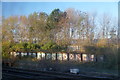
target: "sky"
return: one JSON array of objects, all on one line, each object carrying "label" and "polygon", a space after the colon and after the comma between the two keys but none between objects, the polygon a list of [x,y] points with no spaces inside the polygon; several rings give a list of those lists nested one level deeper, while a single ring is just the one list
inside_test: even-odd
[{"label": "sky", "polygon": [[118,3],[116,2],[2,2],[2,16],[4,16],[6,18],[10,16],[19,16],[23,15],[27,16],[32,13],[35,12],[47,12],[45,13],[50,14],[52,11],[53,10],[56,8],[58,8],[63,11],[67,9],[68,8],[73,8],[77,10],[79,10],[83,12],[96,13],[97,11],[97,14],[101,14],[100,15],[105,13],[110,15],[114,17],[117,17],[118,15]]}]

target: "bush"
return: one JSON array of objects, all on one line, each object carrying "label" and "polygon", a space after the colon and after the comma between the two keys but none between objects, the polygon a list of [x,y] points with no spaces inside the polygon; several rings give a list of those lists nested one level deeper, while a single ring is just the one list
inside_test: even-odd
[{"label": "bush", "polygon": [[55,51],[53,50],[58,51],[66,50],[66,48],[62,47],[51,41],[47,42],[49,43],[44,44],[41,48],[41,49],[46,50],[52,50]]}]

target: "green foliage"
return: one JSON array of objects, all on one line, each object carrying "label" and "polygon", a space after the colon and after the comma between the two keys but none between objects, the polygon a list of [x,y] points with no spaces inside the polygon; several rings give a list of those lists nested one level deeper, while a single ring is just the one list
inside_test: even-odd
[{"label": "green foliage", "polygon": [[49,42],[42,46],[41,49],[46,50],[59,51],[65,51],[67,49],[64,47],[60,46],[55,43],[51,41],[49,41]]},{"label": "green foliage", "polygon": [[31,50],[40,49],[40,45],[31,43],[28,43],[26,48]]},{"label": "green foliage", "polygon": [[[99,67],[102,68],[116,69],[117,67],[116,68],[117,64],[117,48],[116,50],[111,47],[103,46],[86,46],[85,49],[86,53],[92,53],[93,55],[93,53],[97,55],[97,56],[102,55],[104,55],[104,62],[102,63],[96,63],[94,66],[97,66],[99,64]],[[96,64],[97,64],[97,65],[96,65]]]},{"label": "green foliage", "polygon": [[106,55],[115,53],[115,51],[112,47],[102,46],[86,46],[84,47],[86,52],[86,53],[90,53],[94,54],[92,53],[100,55],[98,54],[105,54],[103,55],[108,54]]},{"label": "green foliage", "polygon": [[29,43],[28,42],[27,49],[35,49],[35,46],[33,44]]},{"label": "green foliage", "polygon": [[23,43],[24,50],[25,49],[27,49],[28,43]]},{"label": "green foliage", "polygon": [[14,51],[24,51],[31,50],[40,49],[40,45],[31,43],[13,43],[7,42],[3,42],[2,47],[2,57],[5,58],[10,58],[10,56],[9,52]]},{"label": "green foliage", "polygon": [[62,12],[58,9],[54,9],[50,15],[50,20],[52,20],[54,22],[58,22],[59,21],[61,16],[62,16]]},{"label": "green foliage", "polygon": [[90,53],[95,54],[97,50],[98,49],[94,46],[85,46],[85,49],[86,53]]},{"label": "green foliage", "polygon": [[12,45],[12,50],[17,51],[19,51],[24,48],[23,43],[19,43],[15,44],[13,47]]},{"label": "green foliage", "polygon": [[54,29],[59,27],[57,24],[60,20],[63,14],[63,12],[58,9],[54,9],[51,13],[49,17],[48,16],[47,24],[46,28],[49,30]]},{"label": "green foliage", "polygon": [[12,44],[9,42],[3,42],[2,45],[2,57],[5,58],[9,58],[10,57],[9,52],[10,51],[13,44]]},{"label": "green foliage", "polygon": [[56,47],[55,43],[54,43],[51,41],[49,41],[49,42],[45,44],[45,45],[41,47],[41,49],[46,50],[52,49]]}]

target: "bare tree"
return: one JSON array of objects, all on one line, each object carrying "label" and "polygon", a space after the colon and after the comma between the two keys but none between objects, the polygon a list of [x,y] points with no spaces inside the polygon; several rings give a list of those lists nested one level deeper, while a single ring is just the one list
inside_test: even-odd
[{"label": "bare tree", "polygon": [[3,19],[2,28],[2,39],[3,41],[14,42],[14,40],[15,34],[14,36],[15,32],[15,29],[18,25],[18,17],[14,16],[12,17],[10,17],[6,19]]}]

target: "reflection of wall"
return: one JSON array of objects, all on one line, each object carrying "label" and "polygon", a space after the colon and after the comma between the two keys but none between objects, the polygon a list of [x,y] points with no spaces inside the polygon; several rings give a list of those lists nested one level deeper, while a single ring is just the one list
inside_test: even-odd
[{"label": "reflection of wall", "polygon": [[70,60],[81,61],[79,62],[84,61],[85,62],[92,61],[96,61],[96,58],[98,58],[97,61],[103,61],[104,57],[104,56],[101,55],[100,57],[100,55],[96,57],[94,54],[90,54],[80,53],[61,53],[63,52],[55,53],[48,53],[40,52],[34,53],[28,52],[30,53],[22,52],[10,52],[11,55],[15,56],[15,57],[20,55],[22,57],[26,56],[39,59],[40,60],[46,59],[49,60],[49,59],[52,60]]},{"label": "reflection of wall", "polygon": [[67,53],[63,53],[63,60],[67,60],[68,58]]},{"label": "reflection of wall", "polygon": [[94,60],[95,56],[93,55],[90,56],[90,61],[94,61],[95,59]]},{"label": "reflection of wall", "polygon": [[41,52],[38,52],[37,55],[37,59],[41,60],[44,59],[45,59],[45,53]]},{"label": "reflection of wall", "polygon": [[99,55],[98,57],[97,55],[97,61],[104,61],[104,56],[103,55]]},{"label": "reflection of wall", "polygon": [[75,58],[74,54],[69,54],[69,60],[74,60]]},{"label": "reflection of wall", "polygon": [[27,56],[27,53],[21,52],[21,56]]},{"label": "reflection of wall", "polygon": [[56,60],[56,53],[52,53],[52,60]]},{"label": "reflection of wall", "polygon": [[41,55],[42,53],[42,59],[45,59],[45,53],[42,52]]},{"label": "reflection of wall", "polygon": [[83,61],[88,61],[88,55],[86,54],[82,54],[82,57]]},{"label": "reflection of wall", "polygon": [[82,54],[82,60],[85,61],[96,61],[96,59],[95,55],[91,54]]},{"label": "reflection of wall", "polygon": [[21,54],[18,52],[16,52],[16,56],[19,56]]},{"label": "reflection of wall", "polygon": [[50,53],[46,53],[46,59],[52,59],[52,54]]},{"label": "reflection of wall", "polygon": [[[33,58],[35,58],[37,54],[35,53],[28,53],[29,56]],[[23,56],[24,52],[23,55],[21,52],[21,56]]]},{"label": "reflection of wall", "polygon": [[76,54],[76,59],[77,61],[81,61],[81,54]]},{"label": "reflection of wall", "polygon": [[57,55],[57,59],[60,60],[62,60],[62,53],[58,53]]},{"label": "reflection of wall", "polygon": [[41,60],[42,59],[42,55],[39,51],[37,54],[37,59]]},{"label": "reflection of wall", "polygon": [[10,52],[10,56],[11,55],[15,57],[17,56],[16,52]]}]

